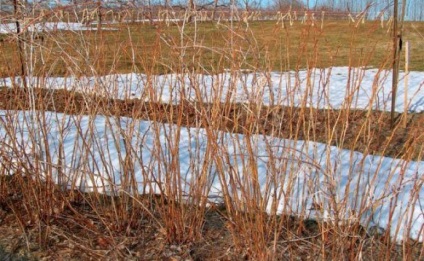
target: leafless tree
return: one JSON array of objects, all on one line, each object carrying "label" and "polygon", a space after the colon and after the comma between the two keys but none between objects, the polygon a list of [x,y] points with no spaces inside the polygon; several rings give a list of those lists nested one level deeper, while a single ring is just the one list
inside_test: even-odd
[{"label": "leafless tree", "polygon": [[273,9],[281,10],[285,10],[289,9],[296,10],[305,8],[305,5],[299,0],[275,0],[273,4]]}]

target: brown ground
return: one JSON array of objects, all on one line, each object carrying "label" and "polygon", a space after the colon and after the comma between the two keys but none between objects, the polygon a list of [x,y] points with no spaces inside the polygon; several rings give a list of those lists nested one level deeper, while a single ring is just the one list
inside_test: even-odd
[{"label": "brown ground", "polygon": [[[167,207],[166,198],[142,196],[137,198],[146,208],[126,197],[112,197],[83,193],[76,191],[62,191],[54,185],[27,179],[19,175],[10,177],[0,176],[0,243],[6,253],[0,247],[0,260],[13,260],[24,255],[32,259],[59,260],[239,260],[252,259],[250,250],[235,246],[234,229],[225,209],[218,205],[205,211],[199,239],[195,243],[185,242],[176,243],[167,241],[165,235],[151,215],[162,223],[163,209],[158,210],[156,206]],[[232,132],[266,134],[287,138],[307,139],[324,142],[330,139],[332,144],[359,151],[390,156],[403,155],[410,159],[417,159],[424,145],[424,114],[409,114],[406,128],[398,125],[394,132],[390,130],[390,114],[379,112],[353,111],[338,111],[276,107],[257,108],[244,104],[195,104],[186,102],[179,105],[149,103],[136,100],[115,100],[60,90],[35,89],[37,110],[46,110],[72,114],[99,114],[131,117],[149,120],[178,123],[189,126],[210,127]],[[344,256],[346,260],[355,259],[360,251],[364,260],[401,259],[403,254],[405,259],[418,260],[424,257],[423,245],[415,242],[407,242],[404,246],[391,244],[389,237],[379,234],[369,235],[357,224],[352,224],[348,227],[337,227],[313,221],[304,221],[291,217],[281,216],[279,222],[283,227],[276,247],[278,259],[315,260],[324,253],[329,259]],[[13,110],[29,109],[28,92],[22,89],[0,88],[0,109]],[[220,115],[222,121],[210,122],[214,115]]]},{"label": "brown ground", "polygon": [[[406,127],[402,125],[404,115],[396,114],[396,126],[393,131],[390,125],[390,113],[377,111],[349,110],[319,110],[311,108],[295,108],[279,106],[258,108],[254,105],[244,104],[219,104],[215,105],[184,102],[179,105],[175,105],[144,102],[137,99],[125,100],[110,99],[97,96],[90,96],[63,90],[35,89],[35,104],[37,110],[54,111],[69,114],[97,114],[132,117],[141,119],[175,123],[187,126],[210,127],[226,131],[241,133],[254,133],[271,135],[276,137],[314,141],[326,143],[330,140],[332,145],[365,153],[395,157],[403,157],[407,160],[423,158],[422,152],[424,148],[424,114],[408,114]],[[13,110],[29,110],[29,94],[23,89],[0,88],[0,109]],[[211,122],[210,119],[221,117],[219,121]]]},{"label": "brown ground", "polygon": [[[0,213],[0,260],[254,260],[249,249],[234,246],[235,240],[230,231],[233,222],[229,220],[225,208],[218,205],[205,210],[199,238],[194,242],[168,242],[163,231],[155,222],[162,222],[160,211],[170,206],[165,199],[155,196],[137,196],[137,203],[124,197],[114,197],[69,191],[63,191],[53,186],[52,193],[48,194],[47,184],[30,181],[20,175],[1,177]],[[403,246],[391,243],[387,234],[373,233],[367,234],[361,226],[353,223],[348,226],[336,226],[311,220],[302,220],[289,216],[280,216],[277,221],[281,230],[276,247],[277,252],[273,259],[278,260],[319,260],[324,253],[328,260],[356,260],[360,252],[364,260],[422,260],[424,253],[422,244],[412,241],[405,242]],[[235,234],[238,240],[242,240],[244,233]],[[38,190],[37,197],[26,191]],[[45,203],[41,209],[36,206],[41,203]],[[141,204],[148,209],[149,213],[142,208]],[[118,216],[125,211],[127,215]]]}]

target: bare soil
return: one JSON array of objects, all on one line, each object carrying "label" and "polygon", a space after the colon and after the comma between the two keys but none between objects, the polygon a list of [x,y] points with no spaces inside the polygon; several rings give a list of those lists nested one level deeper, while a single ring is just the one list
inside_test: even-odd
[{"label": "bare soil", "polygon": [[[64,191],[54,186],[52,190],[46,189],[51,185],[44,183],[37,183],[20,175],[1,177],[0,210],[0,260],[252,260],[250,250],[234,246],[234,238],[229,229],[233,222],[228,218],[226,210],[223,206],[217,205],[207,208],[204,214],[204,220],[199,239],[195,242],[169,242],[161,229],[152,218],[151,213],[161,222],[158,207],[168,207],[158,195],[142,195],[136,197],[137,201],[104,195],[97,195],[75,191]],[[323,253],[329,258],[342,256],[346,260],[355,260],[361,253],[363,260],[422,260],[424,253],[423,244],[411,240],[401,245],[393,244],[386,233],[367,233],[358,223],[347,226],[336,226],[312,220],[301,220],[292,216],[279,216],[279,222],[282,229],[276,245],[275,260],[319,260]],[[38,197],[29,198],[26,190],[38,190]],[[116,217],[123,210],[132,214],[120,219]],[[47,198],[49,203],[37,209],[38,204]],[[148,208],[149,214],[140,205]],[[54,191],[49,196],[47,191]],[[241,238],[243,234],[235,235]]]},{"label": "bare soil", "polygon": [[[120,117],[129,117],[160,122],[173,123],[191,127],[210,127],[229,132],[269,135],[282,138],[313,141],[327,143],[331,140],[330,145],[357,151],[367,154],[381,155],[399,158],[401,154],[407,160],[422,158],[424,147],[424,113],[407,113],[407,125],[403,125],[403,114],[395,114],[395,128],[391,128],[390,113],[381,111],[347,110],[322,110],[311,108],[300,108],[280,106],[269,107],[265,106],[259,107],[254,104],[209,104],[184,101],[177,105],[162,103],[145,102],[138,99],[123,100],[106,98],[100,96],[83,94],[64,90],[51,90],[39,88],[34,90],[34,102],[36,110],[53,111],[69,114],[104,115]],[[0,88],[0,109],[7,110],[30,110],[30,96],[27,90],[19,88]],[[217,115],[222,119],[213,123],[209,120]]]}]

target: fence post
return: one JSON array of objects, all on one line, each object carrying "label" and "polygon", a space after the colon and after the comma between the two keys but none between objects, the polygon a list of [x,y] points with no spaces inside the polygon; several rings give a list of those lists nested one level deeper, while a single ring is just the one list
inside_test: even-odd
[{"label": "fence post", "polygon": [[393,24],[393,39],[392,37],[393,45],[393,50],[392,73],[392,90],[391,113],[391,125],[392,129],[394,127],[396,98],[397,92],[398,83],[399,61],[399,56],[398,56],[400,49],[399,51],[400,32],[398,32],[398,0],[394,0]]}]

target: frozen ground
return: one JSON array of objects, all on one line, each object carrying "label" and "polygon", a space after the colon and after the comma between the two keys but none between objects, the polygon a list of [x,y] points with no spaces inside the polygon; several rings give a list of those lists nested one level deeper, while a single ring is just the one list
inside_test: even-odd
[{"label": "frozen ground", "polygon": [[[351,108],[364,109],[370,108],[376,110],[389,111],[391,107],[391,72],[374,69],[339,67],[334,68],[305,70],[297,72],[247,73],[249,72],[225,73],[214,75],[198,75],[176,74],[149,76],[142,74],[120,74],[97,77],[64,78],[58,77],[51,77],[44,80],[47,88],[64,88],[124,99],[133,98],[170,103],[178,103],[182,97],[192,100],[212,101],[218,99],[222,101],[228,99],[233,102],[253,102],[266,105],[277,105],[306,106],[320,108],[331,108],[335,109],[351,107]],[[401,71],[395,110],[403,113],[405,106],[405,90],[407,90],[406,97],[408,112],[424,112],[424,72],[410,72],[407,89],[405,86],[405,75]],[[5,85],[11,86],[13,81],[9,78],[1,79]],[[32,78],[28,80],[34,87],[39,80]],[[20,85],[19,79],[14,82]]]}]

